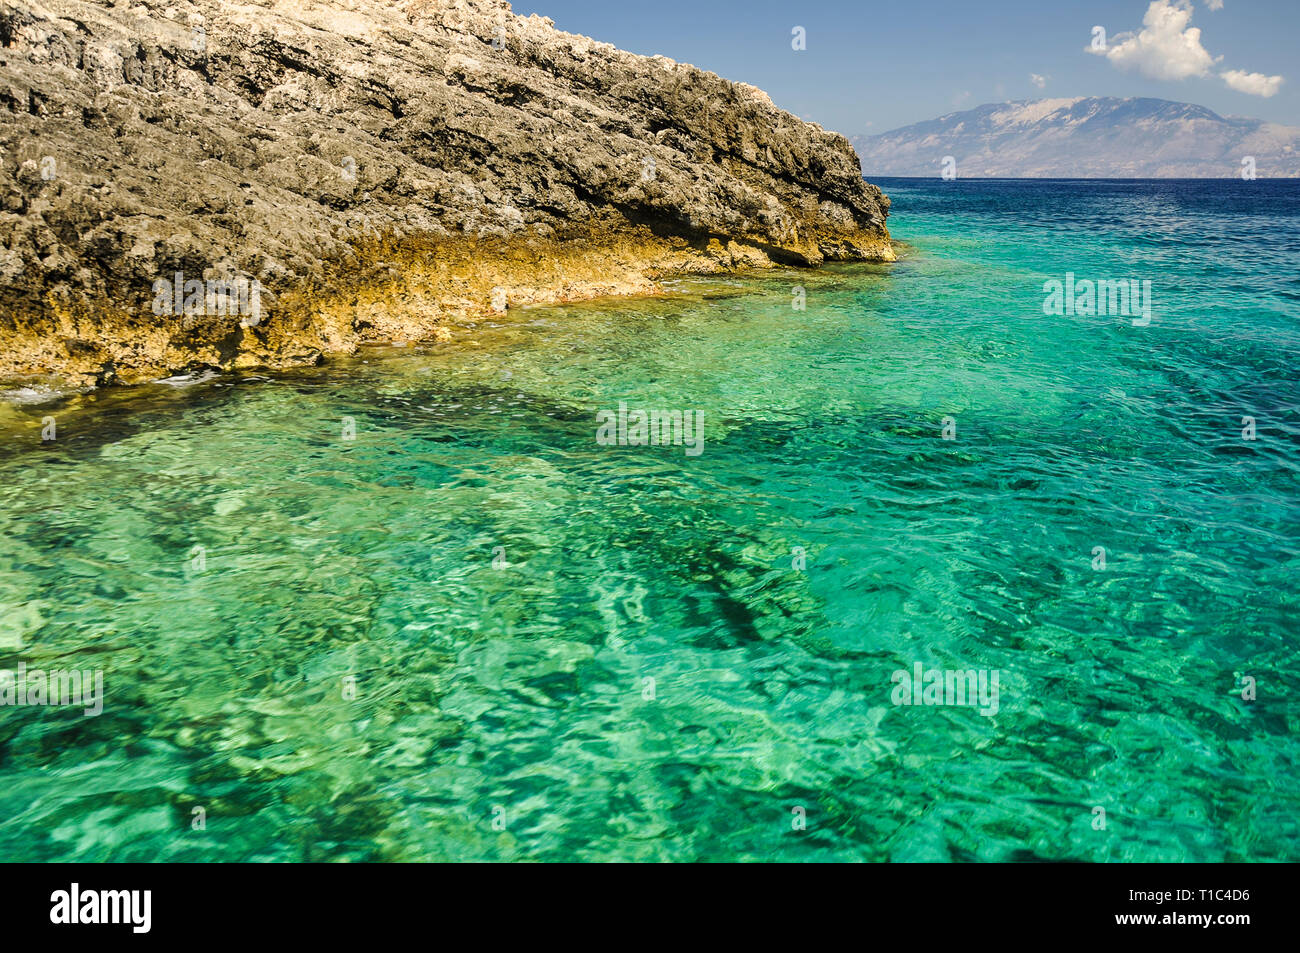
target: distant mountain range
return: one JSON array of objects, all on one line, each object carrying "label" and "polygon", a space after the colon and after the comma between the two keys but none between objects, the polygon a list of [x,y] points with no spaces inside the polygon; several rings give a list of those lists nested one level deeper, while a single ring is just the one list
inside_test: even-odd
[{"label": "distant mountain range", "polygon": [[1300,128],[1251,119],[1221,116],[1202,106],[1150,98],[1085,97],[988,104],[880,134],[853,138],[866,175],[940,176],[944,157],[953,157],[957,177],[1136,177],[1241,177],[1244,157],[1253,156],[1257,177],[1300,177]]}]

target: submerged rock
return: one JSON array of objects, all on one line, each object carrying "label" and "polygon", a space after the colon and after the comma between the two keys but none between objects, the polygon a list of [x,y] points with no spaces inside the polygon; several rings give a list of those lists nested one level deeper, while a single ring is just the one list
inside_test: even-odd
[{"label": "submerged rock", "polygon": [[885,195],[864,181],[849,141],[777,109],[762,91],[662,57],[642,57],[555,28],[548,18],[519,17],[497,0],[382,0],[137,3],[49,1],[0,6],[0,376],[55,372],[80,383],[145,380],[188,369],[300,364],[371,341],[445,340],[455,316],[496,313],[512,305],[651,291],[662,276],[830,260],[891,260]]}]

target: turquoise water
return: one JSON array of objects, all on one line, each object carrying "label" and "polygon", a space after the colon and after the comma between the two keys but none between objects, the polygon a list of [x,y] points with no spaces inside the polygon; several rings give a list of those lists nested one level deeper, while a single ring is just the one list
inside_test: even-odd
[{"label": "turquoise water", "polygon": [[[36,706],[0,708],[0,853],[22,860],[1296,860],[1300,807],[1296,580],[1300,577],[1300,297],[1296,183],[1002,183],[887,181],[895,237],[908,243],[900,263],[675,284],[669,297],[514,311],[433,350],[379,349],[314,370],[219,376],[0,407],[0,666],[101,670],[104,713]],[[1043,314],[1043,282],[1066,276],[1151,279],[1153,318]],[[704,448],[599,445],[596,413],[627,407],[702,411]],[[892,673],[915,666],[998,673],[997,714],[962,705],[894,705]],[[44,416],[56,418],[57,439],[40,441]],[[1243,415],[1256,418],[1257,440],[1243,440]]]}]

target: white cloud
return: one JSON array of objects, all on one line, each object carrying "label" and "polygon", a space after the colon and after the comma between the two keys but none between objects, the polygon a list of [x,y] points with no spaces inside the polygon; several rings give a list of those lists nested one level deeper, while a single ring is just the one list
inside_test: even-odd
[{"label": "white cloud", "polygon": [[1277,93],[1284,80],[1283,76],[1279,75],[1269,76],[1256,72],[1249,72],[1242,70],[1228,70],[1219,74],[1229,87],[1237,91],[1266,98],[1272,96]]},{"label": "white cloud", "polygon": [[[1164,80],[1179,80],[1212,75],[1212,69],[1223,57],[1210,55],[1201,42],[1201,30],[1190,26],[1193,10],[1190,0],[1152,0],[1143,19],[1143,29],[1139,32],[1118,34],[1107,48],[1087,50],[1105,57],[1117,67],[1136,70],[1147,77]],[[1281,75],[1269,76],[1265,74],[1234,69],[1218,73],[1230,88],[1239,92],[1265,97],[1275,95],[1285,80]],[[1205,0],[1210,10],[1222,9],[1224,0]]]},{"label": "white cloud", "polygon": [[1120,68],[1137,70],[1144,75],[1156,79],[1177,80],[1208,75],[1217,58],[1212,56],[1201,43],[1201,30],[1189,26],[1193,10],[1189,0],[1152,0],[1143,19],[1144,28],[1136,34],[1121,34],[1115,38],[1118,42],[1103,50],[1095,51]]},{"label": "white cloud", "polygon": [[1030,80],[1033,85],[1040,89],[1045,88],[1047,81],[1047,77],[1037,74],[1030,73]]}]

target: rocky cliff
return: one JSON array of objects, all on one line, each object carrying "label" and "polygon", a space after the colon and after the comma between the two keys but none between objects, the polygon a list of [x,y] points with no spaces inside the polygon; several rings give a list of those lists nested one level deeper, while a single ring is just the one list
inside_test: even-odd
[{"label": "rocky cliff", "polygon": [[251,2],[0,2],[0,377],[53,373],[81,384],[139,380],[187,368],[291,365],[373,340],[445,339],[451,318],[528,303],[647,291],[664,275],[783,263],[893,259],[885,223],[889,200],[862,179],[858,159],[846,139],[780,110],[759,90],[662,57],[646,58],[555,29],[549,19],[515,16],[507,3],[490,0],[262,0]]}]

